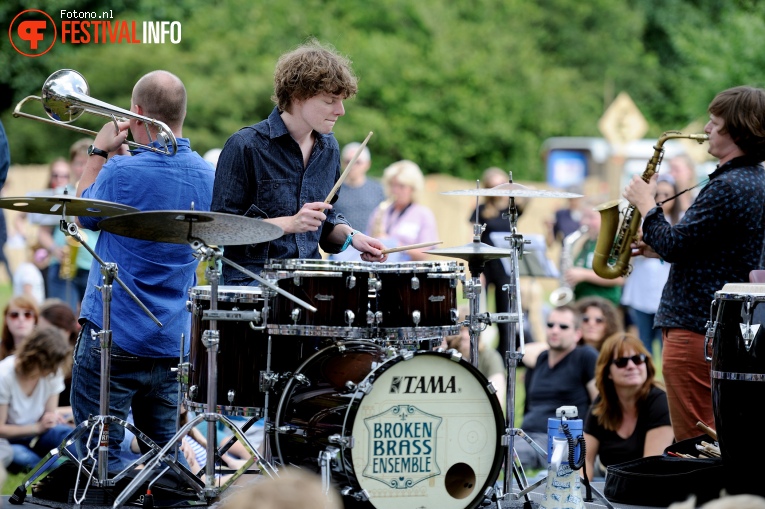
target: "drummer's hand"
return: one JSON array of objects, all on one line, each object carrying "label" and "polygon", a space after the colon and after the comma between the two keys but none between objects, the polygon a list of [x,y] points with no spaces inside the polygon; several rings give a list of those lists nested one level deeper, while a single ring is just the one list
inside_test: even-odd
[{"label": "drummer's hand", "polygon": [[385,249],[385,245],[379,240],[360,233],[353,236],[352,244],[354,248],[361,252],[361,256],[362,260],[370,262],[384,262],[388,259],[388,254],[383,254],[381,250]]},{"label": "drummer's hand", "polygon": [[332,205],[324,202],[312,202],[304,204],[302,208],[293,216],[289,217],[286,225],[282,227],[285,233],[302,233],[306,232],[317,231],[327,217],[324,211],[332,209]]},{"label": "drummer's hand", "polygon": [[97,135],[93,144],[97,148],[109,152],[110,154],[117,151],[125,141],[128,135],[130,125],[128,121],[117,122],[120,131],[115,132],[114,122],[107,122],[101,129]]}]

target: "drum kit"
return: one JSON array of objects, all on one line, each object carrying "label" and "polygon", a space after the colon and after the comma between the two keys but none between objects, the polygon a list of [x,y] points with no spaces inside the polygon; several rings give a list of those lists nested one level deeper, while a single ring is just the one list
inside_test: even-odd
[{"label": "drum kit", "polygon": [[[278,466],[308,466],[321,474],[327,489],[334,483],[349,502],[381,509],[399,507],[407,498],[416,508],[436,503],[445,509],[475,507],[487,501],[510,503],[524,497],[542,481],[530,486],[513,450],[514,436],[527,439],[544,457],[548,454],[514,426],[515,371],[524,351],[519,265],[526,242],[517,231],[516,197],[571,198],[577,194],[533,189],[511,182],[489,189],[473,189],[443,193],[449,195],[510,197],[505,217],[509,220],[508,249],[480,243],[482,227],[476,220],[471,244],[430,250],[428,254],[466,260],[471,275],[466,279],[463,264],[439,261],[384,263],[292,259],[270,260],[258,275],[226,259],[220,246],[267,242],[284,234],[277,226],[242,216],[193,210],[140,212],[118,204],[74,198],[66,195],[0,199],[0,208],[61,215],[61,231],[81,242],[102,267],[104,307],[100,414],[79,425],[64,445],[50,453],[15,492],[12,503],[22,503],[27,488],[62,456],[87,469],[92,486],[113,486],[118,479],[109,479],[107,446],[78,459],[67,447],[80,436],[97,431],[102,444],[108,443],[108,426],[113,423],[132,430],[146,442],[150,451],[139,459],[145,466],[114,501],[114,508],[122,505],[159,470],[171,469],[188,482],[202,503],[216,498],[255,463],[263,474],[278,476]],[[98,226],[104,231],[141,240],[187,244],[205,265],[209,285],[190,288],[187,305],[192,321],[189,359],[184,362],[182,337],[179,376],[181,401],[198,416],[180,428],[172,441],[161,449],[128,422],[109,416],[109,304],[113,280],[130,293],[118,278],[116,265],[102,261],[80,236],[77,226],[66,218],[81,215],[104,216]],[[205,466],[206,482],[178,462],[171,451],[189,430],[206,421],[208,437],[216,437],[219,423],[231,430],[234,440],[241,441],[252,457],[221,486],[215,486],[216,462],[209,459]],[[519,335],[519,350],[506,353],[507,383],[506,419],[492,385],[477,369],[479,333],[492,323],[509,323],[511,339]],[[507,257],[511,260],[510,310],[480,314],[481,274],[487,261]],[[260,286],[219,286],[219,263],[226,263],[260,282]],[[463,325],[470,329],[471,363],[455,351],[439,348],[446,336],[458,334]],[[263,453],[249,442],[244,432],[262,418],[265,432]],[[457,288],[461,281],[471,312],[464,322],[459,322]],[[231,444],[219,448],[214,438],[207,443],[207,457],[219,459]],[[248,418],[246,425],[238,427],[229,417]],[[153,316],[132,293],[133,300],[154,320]],[[505,473],[503,488],[496,485],[502,469]],[[521,489],[512,489],[513,478]]]}]

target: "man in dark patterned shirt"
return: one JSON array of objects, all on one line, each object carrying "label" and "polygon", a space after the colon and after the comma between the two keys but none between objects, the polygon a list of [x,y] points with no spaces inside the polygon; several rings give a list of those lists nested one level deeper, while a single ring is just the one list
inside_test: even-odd
[{"label": "man in dark patterned shirt", "polygon": [[683,440],[700,434],[695,425],[699,420],[709,424],[714,422],[711,391],[710,364],[704,360],[704,335],[714,293],[730,282],[746,282],[750,271],[762,267],[761,257],[765,238],[765,171],[760,163],[765,159],[765,90],[743,86],[721,91],[711,102],[708,110],[710,115],[704,131],[709,135],[709,153],[719,159],[719,165],[680,222],[671,227],[654,201],[657,174],[647,184],[636,176],[625,190],[624,197],[638,208],[644,218],[642,241],[637,244],[637,251],[647,256],[658,256],[672,264],[668,280],[664,288],[654,326],[663,328],[663,368],[673,429],[676,440]]}]

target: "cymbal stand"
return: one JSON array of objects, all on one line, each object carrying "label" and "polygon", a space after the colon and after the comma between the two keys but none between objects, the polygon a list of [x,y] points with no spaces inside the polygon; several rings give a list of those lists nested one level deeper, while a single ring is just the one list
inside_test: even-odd
[{"label": "cymbal stand", "polygon": [[[243,432],[226,416],[216,412],[217,406],[217,355],[220,342],[220,335],[216,325],[219,318],[225,318],[224,312],[219,312],[217,306],[218,298],[219,272],[217,268],[217,261],[223,258],[221,248],[211,247],[196,239],[190,243],[196,257],[208,263],[206,272],[211,288],[209,313],[204,312],[209,319],[209,328],[204,331],[201,339],[207,350],[207,412],[200,414],[183,426],[161,451],[155,456],[123,491],[115,501],[115,508],[125,503],[137,488],[144,483],[174,445],[182,440],[192,428],[203,421],[207,421],[207,460],[204,468],[205,486],[197,492],[208,500],[214,498],[227,488],[253,464],[257,463],[261,471],[272,477],[278,476],[276,470],[245,437]],[[215,465],[221,458],[221,453],[217,447],[217,422],[230,429],[235,439],[241,442],[250,456],[244,464],[221,486],[215,486]]]},{"label": "cymbal stand", "polygon": [[[23,503],[27,490],[50,466],[55,468],[58,458],[62,455],[79,464],[79,469],[75,493],[76,498],[81,473],[84,469],[92,485],[99,487],[113,486],[133,468],[159,452],[159,447],[147,436],[141,432],[131,423],[109,415],[112,332],[110,326],[112,291],[113,281],[117,281],[120,285],[144,312],[161,328],[162,324],[117,275],[118,269],[117,264],[104,262],[87,243],[82,237],[76,224],[66,220],[66,205],[64,205],[59,227],[61,231],[77,240],[93,257],[99,263],[103,277],[103,284],[100,288],[103,303],[102,310],[103,329],[98,333],[92,333],[99,338],[101,347],[101,368],[99,402],[99,416],[89,416],[87,421],[80,423],[58,448],[50,451],[27,476],[22,484],[15,491],[10,500],[14,505]],[[108,478],[109,427],[111,422],[131,431],[143,443],[148,447],[149,451],[133,462],[111,479]],[[68,448],[89,432],[85,458],[77,458]],[[90,447],[96,429],[98,433],[98,450],[96,455]],[[79,501],[84,500],[88,489],[86,486]],[[93,462],[89,469],[83,464]]]}]

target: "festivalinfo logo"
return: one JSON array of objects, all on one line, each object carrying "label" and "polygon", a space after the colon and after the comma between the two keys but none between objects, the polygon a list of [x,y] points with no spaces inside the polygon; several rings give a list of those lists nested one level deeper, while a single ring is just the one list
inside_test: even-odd
[{"label": "festivalinfo logo", "polygon": [[12,46],[20,54],[29,57],[39,57],[49,52],[56,43],[76,45],[91,44],[179,44],[182,39],[182,24],[178,21],[141,21],[116,19],[112,9],[97,11],[83,11],[62,9],[52,15],[42,10],[28,9],[16,15],[9,26],[9,38]]}]

